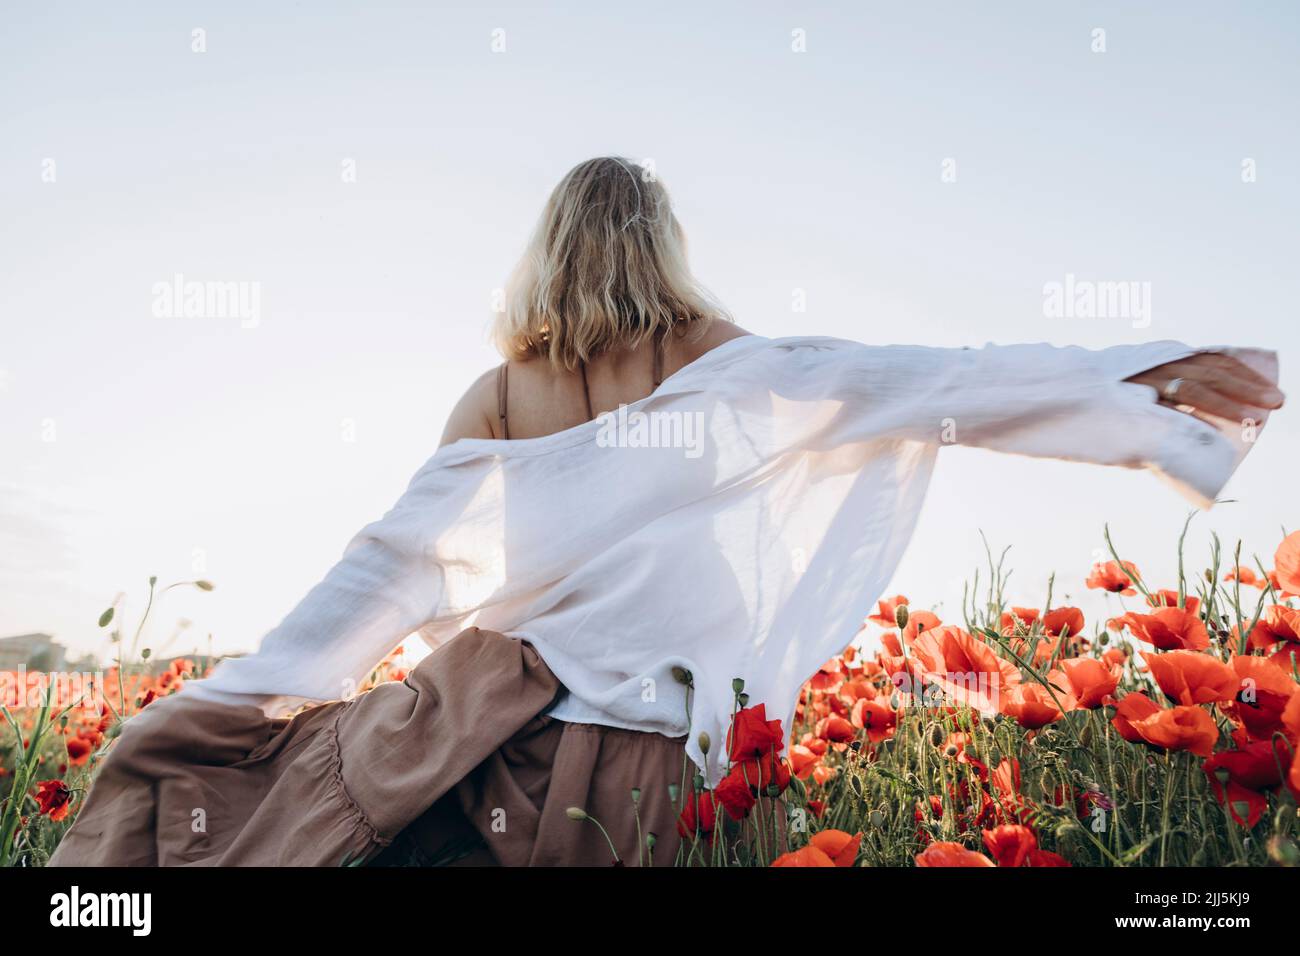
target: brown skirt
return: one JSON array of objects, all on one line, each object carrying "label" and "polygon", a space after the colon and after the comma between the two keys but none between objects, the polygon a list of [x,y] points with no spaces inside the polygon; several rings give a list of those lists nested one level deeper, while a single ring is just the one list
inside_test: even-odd
[{"label": "brown skirt", "polygon": [[[529,644],[473,627],[421,661],[404,682],[386,683],[357,698],[314,706],[289,719],[267,719],[258,708],[202,702],[182,694],[156,702],[125,724],[74,823],[50,861],[53,866],[250,865],[306,866],[375,865],[671,865],[679,845],[671,784],[690,792],[682,738],[557,721],[544,714],[562,687]],[[571,820],[569,808],[583,809],[588,819]]]}]

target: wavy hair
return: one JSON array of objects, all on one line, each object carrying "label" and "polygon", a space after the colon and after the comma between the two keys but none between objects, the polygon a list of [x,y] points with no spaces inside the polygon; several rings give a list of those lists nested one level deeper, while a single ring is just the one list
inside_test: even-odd
[{"label": "wavy hair", "polygon": [[530,244],[506,285],[505,310],[496,316],[492,332],[497,346],[507,360],[542,355],[557,367],[570,370],[609,349],[636,347],[660,331],[668,332],[686,325],[702,333],[709,322],[731,317],[693,277],[686,260],[684,234],[673,212],[667,191],[649,169],[618,156],[587,160],[569,171],[551,193]]}]

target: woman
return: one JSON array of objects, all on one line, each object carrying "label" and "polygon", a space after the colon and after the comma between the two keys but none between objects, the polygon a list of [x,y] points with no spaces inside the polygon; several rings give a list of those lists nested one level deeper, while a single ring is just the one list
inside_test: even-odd
[{"label": "woman", "polygon": [[[628,160],[603,158],[577,165],[554,190],[495,327],[507,363],[479,378],[454,409],[439,448],[388,515],[359,532],[342,559],[250,657],[233,659],[130,721],[53,863],[305,863],[451,861],[545,864],[672,863],[678,846],[675,822],[697,767],[710,787],[724,775],[735,678],[788,729],[800,683],[847,644],[893,572],[913,528],[939,445],[952,443],[1158,471],[1207,508],[1245,452],[1232,433],[1282,404],[1271,354],[1195,350],[1170,341],[1092,351],[1036,345],[958,349],[866,346],[827,338],[762,339],[737,328],[689,275],[682,234],[662,185]],[[436,649],[407,678],[354,698],[352,690],[382,656],[413,631]],[[277,715],[310,701],[330,701],[287,720]]]}]

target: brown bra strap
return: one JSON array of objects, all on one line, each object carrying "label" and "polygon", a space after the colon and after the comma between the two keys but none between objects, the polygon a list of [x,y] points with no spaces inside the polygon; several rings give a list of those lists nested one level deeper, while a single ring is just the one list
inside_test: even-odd
[{"label": "brown bra strap", "polygon": [[[497,383],[498,403],[498,412],[502,439],[509,439],[507,412],[508,382],[508,363],[502,363],[498,369]],[[663,331],[661,328],[655,335],[653,351],[653,388],[658,389],[663,380]],[[587,378],[585,362],[580,362],[580,370],[584,392],[588,421],[595,419]]]},{"label": "brown bra strap", "polygon": [[656,333],[653,348],[653,386],[655,390],[662,384],[663,376],[663,343],[664,331],[661,327]]},{"label": "brown bra strap", "polygon": [[501,438],[509,439],[507,417],[508,363],[503,363],[499,366],[498,375],[498,404]]},{"label": "brown bra strap", "polygon": [[587,421],[592,421],[595,417],[593,410],[587,378],[586,366],[585,362],[580,361],[580,369],[584,393],[584,397],[586,405]]}]

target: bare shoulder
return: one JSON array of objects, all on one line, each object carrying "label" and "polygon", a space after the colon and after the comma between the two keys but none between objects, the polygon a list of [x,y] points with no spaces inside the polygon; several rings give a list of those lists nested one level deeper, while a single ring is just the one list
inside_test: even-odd
[{"label": "bare shoulder", "polygon": [[687,362],[692,361],[730,340],[752,334],[733,322],[725,320],[717,320],[709,323],[701,335],[688,334],[682,342]]},{"label": "bare shoulder", "polygon": [[463,438],[481,438],[490,439],[496,437],[493,426],[497,416],[497,394],[498,368],[493,368],[484,373],[473,382],[454,407],[446,423],[439,447],[447,445]]}]

